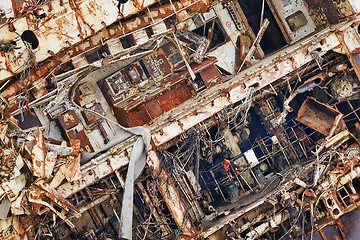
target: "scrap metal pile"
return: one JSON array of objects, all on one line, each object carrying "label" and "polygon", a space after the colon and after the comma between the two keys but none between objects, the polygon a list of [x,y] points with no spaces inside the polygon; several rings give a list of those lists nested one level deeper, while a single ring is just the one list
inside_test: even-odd
[{"label": "scrap metal pile", "polygon": [[0,239],[150,239],[206,239],[210,240],[259,239],[277,240],[288,239],[359,239],[360,160],[360,7],[357,1],[280,0],[224,1],[192,0],[2,0],[0,7]]},{"label": "scrap metal pile", "polygon": [[[1,120],[1,195],[1,238],[5,239],[11,236],[15,239],[23,238],[26,232],[33,236],[35,230],[32,224],[37,221],[38,217],[50,211],[61,219],[66,221],[65,212],[72,212],[75,216],[80,217],[80,214],[76,208],[62,196],[56,192],[55,188],[65,179],[70,182],[81,179],[82,175],[80,171],[80,140],[71,140],[71,147],[67,147],[66,144],[60,145],[45,143],[43,132],[39,129],[35,132],[26,135],[14,122],[12,118],[4,116]],[[48,232],[46,225],[42,231]],[[50,177],[52,181],[47,181]],[[55,209],[56,205],[60,209]]]}]

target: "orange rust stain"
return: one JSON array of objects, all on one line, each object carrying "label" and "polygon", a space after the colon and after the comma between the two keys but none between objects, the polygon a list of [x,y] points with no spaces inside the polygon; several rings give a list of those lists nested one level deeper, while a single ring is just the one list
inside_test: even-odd
[{"label": "orange rust stain", "polygon": [[41,166],[41,162],[39,161],[35,161],[37,167],[40,167]]},{"label": "orange rust stain", "polygon": [[89,4],[87,4],[87,8],[89,12],[90,13],[95,14],[97,9],[98,9],[98,7],[96,3],[94,2],[89,2]]}]

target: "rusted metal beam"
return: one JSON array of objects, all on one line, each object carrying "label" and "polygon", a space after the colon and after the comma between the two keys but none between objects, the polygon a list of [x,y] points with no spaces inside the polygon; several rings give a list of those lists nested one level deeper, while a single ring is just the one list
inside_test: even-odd
[{"label": "rusted metal beam", "polygon": [[[101,47],[108,41],[107,46],[110,48],[119,48],[120,42],[119,37],[123,37],[151,27],[156,28],[157,24],[161,24],[166,19],[174,15],[178,17],[180,21],[184,21],[191,16],[186,11],[193,11],[197,9],[204,12],[210,6],[210,2],[206,0],[202,1],[196,0],[187,0],[185,1],[177,1],[173,3],[174,9],[169,3],[153,9],[140,16],[118,25],[113,25],[105,29],[99,29],[85,37],[80,30],[73,30],[69,29],[67,34],[62,33],[61,40],[52,35],[47,36],[49,31],[39,33],[43,38],[43,35],[48,37],[43,39],[39,38],[39,42],[54,42],[63,45],[58,49],[54,49],[54,46],[48,46],[47,52],[41,54],[44,50],[38,49],[34,52],[37,63],[41,63],[38,67],[34,68],[29,67],[27,70],[29,73],[25,78],[14,83],[0,94],[3,98],[8,99],[10,103],[8,107],[9,111],[14,111],[18,106],[18,94],[21,90],[25,92],[30,87],[36,98],[43,96],[47,85],[45,79],[52,74],[60,71],[62,67],[69,63],[72,59],[74,67],[79,67],[87,63],[86,54]],[[9,68],[4,66],[1,69],[1,56],[0,59],[0,72],[9,69],[9,74],[0,74],[0,83],[13,76],[23,71],[23,60],[26,56],[19,55],[15,64],[19,65],[17,71],[10,71]],[[82,37],[76,42],[71,36],[77,34]],[[0,28],[0,33],[3,31],[8,37],[7,28]],[[4,58],[9,57],[13,53],[2,53]],[[84,63],[78,64],[75,58],[83,59]],[[143,7],[143,9],[154,2],[149,0]],[[39,49],[47,47],[40,44]],[[71,24],[67,20],[64,24]],[[39,84],[38,81],[42,81],[43,85]],[[6,65],[11,66],[12,62]],[[78,14],[69,12],[68,14]],[[122,47],[117,50],[121,51]],[[52,26],[55,28],[59,26]],[[60,26],[63,28],[67,26]],[[17,35],[11,34],[15,37]],[[38,56],[40,54],[44,55]]]},{"label": "rusted metal beam", "polygon": [[241,71],[244,65],[245,64],[251,59],[256,49],[256,48],[260,43],[266,30],[270,23],[268,19],[265,19],[262,24],[258,33],[252,45],[246,55],[244,59],[237,72],[238,73]]},{"label": "rusted metal beam", "polygon": [[[150,210],[150,214],[152,214],[153,215],[156,222],[160,228],[162,233],[165,235],[170,233],[171,232],[171,228],[169,227],[168,223],[164,221],[164,220],[160,215],[155,205],[156,205],[155,199],[151,199],[149,195],[142,182],[137,182],[136,184],[146,204]],[[150,220],[150,216],[148,220],[149,222]]]},{"label": "rusted metal beam", "polygon": [[318,101],[312,97],[308,97],[304,102],[300,108],[296,120],[321,133],[326,136],[331,137],[338,126],[342,125],[343,122],[342,117],[343,115],[337,110],[331,107]]},{"label": "rusted metal beam", "polygon": [[244,99],[247,95],[247,89],[252,86],[258,91],[281,79],[291,72],[295,71],[309,62],[314,58],[309,54],[316,49],[321,48],[323,54],[342,45],[329,27],[321,32],[314,35],[294,45],[290,46],[275,54],[266,58],[243,71],[218,87],[214,87],[204,92],[195,100],[191,99],[179,107],[165,113],[154,122],[151,127],[153,140],[156,146],[159,146],[189,129],[199,123],[219,112],[223,109]]},{"label": "rusted metal beam", "polygon": [[[259,90],[280,79],[284,76],[306,64],[313,59],[309,53],[321,46],[324,52],[338,47],[341,45],[334,33],[328,29],[304,41],[295,45],[285,49],[278,54],[265,59],[260,63],[254,65],[229,81],[222,84],[221,88],[214,87],[203,92],[201,96],[194,101],[190,100],[181,106],[162,116],[155,122],[151,126],[153,133],[153,138],[154,144],[159,146],[202,121],[213,115],[232,104],[237,102],[246,97],[247,87],[254,86]],[[72,183],[66,183],[62,185],[57,189],[59,193],[66,197],[94,183],[99,179],[127,165],[129,160],[127,156],[130,154],[134,138],[129,140],[115,147],[108,152],[81,167],[84,178],[80,181],[75,181]],[[159,184],[163,196],[179,227],[183,227],[185,233],[190,236],[196,236],[196,231],[191,222],[186,217],[186,212],[179,196],[174,187],[171,193],[166,192],[164,185]],[[160,169],[158,157],[155,152],[150,152],[150,160],[148,160],[149,165],[155,169]],[[168,176],[166,172],[161,172],[159,183],[165,182]],[[244,212],[238,212],[237,217]]]},{"label": "rusted metal beam", "polygon": [[71,182],[67,182],[61,185],[57,188],[57,192],[62,196],[66,198],[75,193],[95,183],[100,179],[105,177],[119,169],[120,169],[128,165],[132,147],[135,141],[135,137],[128,140],[109,150],[104,154],[81,166],[81,172],[83,175],[82,179]]},{"label": "rusted metal beam", "polygon": [[161,169],[161,165],[160,160],[155,151],[150,151],[149,153],[148,164],[152,170],[152,175],[157,181],[158,187],[164,200],[170,211],[176,223],[182,234],[179,239],[184,240],[197,239],[197,232],[196,228],[188,216],[187,211],[175,186],[171,178],[165,169]]},{"label": "rusted metal beam", "polygon": [[360,79],[360,26],[360,17],[358,14],[357,20],[349,22],[339,28],[339,31],[337,31],[337,36],[338,38],[341,43],[341,51],[343,51],[348,57],[351,63],[358,78]]},{"label": "rusted metal beam", "polygon": [[[4,42],[15,41],[17,46],[21,48],[9,53],[1,52],[0,59],[0,82],[10,77],[23,71],[24,66],[28,65],[28,58],[33,54],[37,62],[41,62],[55,54],[60,52],[72,45],[76,44],[94,34],[104,28],[103,22],[107,26],[115,22],[118,18],[118,9],[115,1],[105,0],[88,0],[84,1],[70,1],[62,5],[57,1],[51,1],[41,6],[42,11],[46,14],[44,18],[38,19],[32,12],[14,20],[7,24],[0,26],[0,33]],[[28,42],[32,44],[29,49],[24,42]],[[9,28],[10,23],[12,27]]]}]

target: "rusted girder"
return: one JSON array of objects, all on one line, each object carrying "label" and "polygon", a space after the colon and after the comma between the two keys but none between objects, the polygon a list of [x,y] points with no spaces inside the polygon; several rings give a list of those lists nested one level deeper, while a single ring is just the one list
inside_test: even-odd
[{"label": "rusted girder", "polygon": [[253,87],[258,91],[274,83],[284,77],[288,74],[298,69],[314,59],[311,54],[315,49],[322,48],[321,54],[324,54],[330,50],[338,48],[341,44],[336,35],[329,27],[321,32],[314,35],[308,38],[303,41],[288,47],[276,54],[269,56],[233,77],[233,78],[217,87],[215,87],[203,92],[198,98],[189,100],[180,107],[166,113],[159,117],[152,125],[152,137],[155,145],[159,146],[189,129],[194,126],[224,109],[246,98],[249,87]]},{"label": "rusted girder", "polygon": [[165,169],[161,169],[161,165],[160,160],[155,151],[150,151],[148,157],[148,163],[152,171],[152,176],[157,179],[157,183],[163,198],[169,209],[177,225],[181,232],[180,240],[184,240],[197,239],[197,231],[194,225],[190,219],[186,211],[187,211],[175,186],[171,178]]}]

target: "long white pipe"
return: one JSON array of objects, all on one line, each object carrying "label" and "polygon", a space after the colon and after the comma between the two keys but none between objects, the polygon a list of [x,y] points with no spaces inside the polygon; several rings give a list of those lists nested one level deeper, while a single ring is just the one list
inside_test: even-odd
[{"label": "long white pipe", "polygon": [[266,222],[260,225],[248,233],[246,235],[246,240],[253,240],[257,239],[261,236],[267,232],[272,228],[279,225],[283,222],[289,218],[289,214],[287,210],[284,211],[276,215],[268,222]]}]

